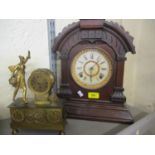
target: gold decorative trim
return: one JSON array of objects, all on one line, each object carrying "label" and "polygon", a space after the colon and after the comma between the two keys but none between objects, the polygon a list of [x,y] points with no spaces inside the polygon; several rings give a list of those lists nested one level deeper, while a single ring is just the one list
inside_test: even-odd
[{"label": "gold decorative trim", "polygon": [[[96,48],[87,48],[83,49],[80,51],[78,53],[74,58],[71,63],[71,74],[73,79],[76,83],[77,84],[81,87],[87,89],[91,89],[93,90],[98,89],[105,86],[109,81],[111,79],[113,70],[111,57],[110,56],[104,49],[98,48],[94,47]],[[103,55],[108,63],[109,69],[108,75],[107,76],[104,80],[97,84],[91,85],[84,83],[80,80],[79,79],[76,75],[76,73],[75,66],[78,59],[81,55],[89,51],[90,50],[91,50],[94,49],[98,51],[99,53]]]},{"label": "gold decorative trim", "polygon": [[12,119],[16,122],[20,122],[24,121],[24,119],[25,117],[23,112],[19,110],[15,109],[12,109],[11,111],[11,115]]}]

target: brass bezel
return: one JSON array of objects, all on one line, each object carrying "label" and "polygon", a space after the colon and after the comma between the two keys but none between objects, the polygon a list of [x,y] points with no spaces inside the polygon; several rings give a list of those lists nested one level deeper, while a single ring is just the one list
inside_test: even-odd
[{"label": "brass bezel", "polygon": [[[38,96],[48,94],[53,85],[55,81],[53,73],[51,72],[47,69],[36,69],[38,70],[34,70],[31,74],[28,80],[28,85],[30,89],[35,95],[40,95]],[[45,91],[41,92],[34,90],[34,89],[31,84],[31,82],[32,78],[37,74],[39,74],[39,76],[45,76],[43,77],[47,80],[48,84],[48,85]]]},{"label": "brass bezel", "polygon": [[[86,48],[84,49],[83,49],[80,51],[78,53],[73,59],[71,63],[71,75],[76,84],[77,84],[81,87],[87,89],[93,90],[98,89],[105,86],[110,80],[111,79],[113,70],[111,57],[110,56],[104,49],[97,48]],[[95,49],[103,55],[107,61],[109,66],[109,71],[107,76],[104,80],[97,84],[93,85],[91,85],[84,83],[80,80],[79,79],[76,75],[75,65],[79,57],[84,53],[88,52],[90,49],[93,50],[91,49]]]}]

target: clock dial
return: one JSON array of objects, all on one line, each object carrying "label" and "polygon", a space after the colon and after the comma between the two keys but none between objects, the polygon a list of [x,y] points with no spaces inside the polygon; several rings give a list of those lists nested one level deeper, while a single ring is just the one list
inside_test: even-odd
[{"label": "clock dial", "polygon": [[48,93],[52,86],[53,86],[54,82],[54,77],[52,72],[47,69],[38,69],[34,71],[33,71],[30,76],[28,80],[28,84],[30,89],[36,94],[40,94],[40,95]]},{"label": "clock dial", "polygon": [[109,56],[105,51],[95,48],[88,48],[79,52],[74,58],[71,64],[71,74],[75,82],[80,86],[87,89],[97,89],[102,87],[107,84],[110,79],[112,75],[112,64],[111,60]]},{"label": "clock dial", "polygon": [[43,92],[47,90],[48,86],[48,82],[46,78],[42,76],[41,78],[40,74],[37,75],[36,73],[35,76],[32,77],[31,81],[31,85],[34,90],[39,92]]}]

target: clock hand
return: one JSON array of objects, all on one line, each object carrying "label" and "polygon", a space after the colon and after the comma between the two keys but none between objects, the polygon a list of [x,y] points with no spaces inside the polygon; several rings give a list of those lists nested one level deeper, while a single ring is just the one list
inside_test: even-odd
[{"label": "clock hand", "polygon": [[92,82],[92,72],[93,68],[92,67],[89,69],[90,73],[90,82]]},{"label": "clock hand", "polygon": [[92,71],[97,64],[96,63],[91,67]]}]

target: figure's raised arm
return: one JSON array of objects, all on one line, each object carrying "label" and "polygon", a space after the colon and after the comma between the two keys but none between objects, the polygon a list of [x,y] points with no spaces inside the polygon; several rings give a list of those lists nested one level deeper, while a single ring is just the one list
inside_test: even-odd
[{"label": "figure's raised arm", "polygon": [[25,59],[25,65],[28,60],[29,59],[31,58],[30,53],[30,51],[28,51],[28,54],[26,58]]}]

